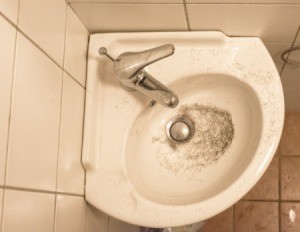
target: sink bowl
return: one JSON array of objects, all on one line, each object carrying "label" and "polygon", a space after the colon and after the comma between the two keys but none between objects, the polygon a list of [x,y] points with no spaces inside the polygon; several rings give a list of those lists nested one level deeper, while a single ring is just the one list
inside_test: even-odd
[{"label": "sink bowl", "polygon": [[[284,102],[281,82],[275,66],[268,52],[259,38],[240,38],[228,37],[220,32],[195,32],[189,33],[143,33],[95,34],[91,36],[89,52],[83,156],[82,160],[86,171],[86,199],[94,206],[110,215],[130,223],[150,227],[171,227],[184,225],[207,219],[230,207],[247,193],[261,177],[275,154],[281,134],[284,120]],[[146,71],[175,92],[181,101],[176,109],[171,109],[158,105],[149,108],[150,99],[137,92],[124,90],[114,76],[112,62],[104,57],[99,56],[97,52],[99,47],[106,47],[111,56],[116,57],[123,52],[144,50],[167,43],[175,44],[175,55],[147,67]],[[176,143],[168,138],[166,126],[171,119],[186,114],[195,125],[195,132],[192,138],[184,143]]]}]

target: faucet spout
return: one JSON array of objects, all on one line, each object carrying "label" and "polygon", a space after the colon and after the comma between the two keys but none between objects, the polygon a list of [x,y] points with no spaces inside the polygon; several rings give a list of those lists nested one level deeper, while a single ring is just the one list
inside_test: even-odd
[{"label": "faucet spout", "polygon": [[143,70],[137,74],[137,81],[135,85],[135,89],[144,94],[148,96],[160,104],[167,107],[174,108],[179,104],[179,100],[177,95],[161,83],[150,75],[150,74]]},{"label": "faucet spout", "polygon": [[169,56],[173,54],[175,50],[174,45],[170,44],[164,45],[147,50],[139,52],[127,52],[119,55],[117,59],[113,59],[107,52],[103,47],[99,49],[99,55],[105,55],[114,62],[114,71],[117,78],[123,86],[127,89],[132,90],[136,90],[148,96],[155,101],[166,107],[174,108],[178,105],[179,101],[178,96],[144,70],[144,67]]}]

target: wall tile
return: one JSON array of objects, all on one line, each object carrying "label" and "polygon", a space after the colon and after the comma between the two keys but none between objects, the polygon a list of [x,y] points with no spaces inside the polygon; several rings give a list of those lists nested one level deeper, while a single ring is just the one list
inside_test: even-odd
[{"label": "wall tile", "polygon": [[86,78],[87,51],[89,33],[85,27],[70,7],[68,7],[66,39],[65,51],[65,55],[64,68],[84,86],[85,86]]},{"label": "wall tile", "polygon": [[288,156],[299,156],[300,158],[300,112],[287,112],[285,116],[285,123],[281,139],[280,152],[281,155]]},{"label": "wall tile", "polygon": [[48,54],[57,62],[61,65],[63,64],[64,45],[65,37],[66,9],[67,6],[65,0],[53,0],[49,1],[37,0],[20,0],[19,27],[23,31]]},{"label": "wall tile", "polygon": [[23,231],[46,232],[53,232],[54,216],[54,202],[55,198],[54,194],[49,194],[33,192],[18,191],[12,190],[5,190],[4,208],[3,217],[3,227],[2,232],[18,232]]},{"label": "wall tile", "polygon": [[278,215],[278,203],[272,202],[257,202],[239,201],[234,207],[234,225],[235,231],[242,232],[252,232],[256,231],[265,232],[278,232],[278,226],[279,222]]},{"label": "wall tile", "polygon": [[300,68],[296,69],[287,69],[285,67],[281,75],[281,80],[283,85],[285,100],[286,111],[300,111],[300,100],[299,102],[300,94],[299,96],[300,90],[300,77],[299,79],[300,73]]},{"label": "wall tile", "polygon": [[68,75],[64,73],[63,87],[62,110],[61,117],[59,157],[58,163],[58,167],[57,190],[61,192],[84,194],[84,179],[85,175],[84,170],[81,164],[81,154],[82,140],[83,122],[85,90]]},{"label": "wall tile", "polygon": [[[288,64],[284,67],[287,69],[300,69],[300,53],[300,49],[297,49],[299,50],[292,51],[289,56],[288,59],[289,62],[298,63],[299,65],[293,64]],[[294,48],[300,46],[300,42],[295,44],[294,43]]]},{"label": "wall tile", "polygon": [[285,157],[281,159],[281,199],[286,200],[300,200],[300,184],[299,186],[300,180],[300,174],[299,170],[300,164],[300,158],[296,157]]},{"label": "wall tile", "polygon": [[9,122],[11,99],[11,94],[13,75],[14,54],[15,50],[15,45],[16,29],[7,22],[4,18],[0,16],[0,30],[1,40],[6,41],[0,44],[0,80],[0,116],[1,114],[0,121],[0,185],[4,184],[5,167],[6,161],[7,150],[8,134]]},{"label": "wall tile", "polygon": [[112,217],[109,217],[109,224],[108,231],[106,232],[122,232],[120,231],[129,232],[140,232],[140,227],[135,225],[129,224],[125,222],[124,222]]},{"label": "wall tile", "polygon": [[192,30],[220,30],[231,36],[259,36],[266,43],[288,43],[293,41],[300,19],[300,5],[283,5],[243,4],[188,4],[187,6],[190,24]]},{"label": "wall tile", "polygon": [[15,73],[14,87],[12,111],[10,136],[9,147],[7,173],[7,185],[29,188],[34,188],[48,190],[55,190],[56,182],[56,178],[58,146],[60,111],[62,76],[62,70],[59,68],[47,57],[24,37],[18,33]]},{"label": "wall tile", "polygon": [[[300,45],[300,32],[299,31],[297,37],[295,41],[296,44]],[[300,25],[299,23],[299,30],[300,30]]]},{"label": "wall tile", "polygon": [[279,198],[279,173],[278,168],[279,170],[278,164],[279,166],[278,157],[274,157],[270,165],[262,177],[258,182],[247,194],[244,198],[244,199],[253,200],[278,200]]},{"label": "wall tile", "polygon": [[289,49],[292,43],[265,43],[265,45],[273,59],[274,62],[278,70],[280,70],[282,67],[284,62],[283,61],[281,58],[281,54],[286,50]]},{"label": "wall tile", "polygon": [[107,215],[88,204],[87,213],[87,225],[86,232],[89,232],[108,231],[108,215]]},{"label": "wall tile", "polygon": [[300,222],[299,218],[300,214],[300,203],[281,203],[281,232],[299,232],[300,230]]},{"label": "wall tile", "polygon": [[84,232],[86,228],[86,203],[84,198],[82,197],[71,196],[61,195],[57,195],[56,208],[56,213],[55,232]]},{"label": "wall tile", "polygon": [[230,208],[214,217],[209,219],[204,222],[204,226],[201,228],[200,232],[232,232],[233,230],[233,207]]},{"label": "wall tile", "polygon": [[187,30],[186,19],[185,20],[184,8],[182,4],[109,4],[100,4],[72,3],[71,6],[83,22],[91,32],[112,31],[164,31]]},{"label": "wall tile", "polygon": [[10,20],[16,25],[17,24],[19,5],[19,0],[0,0],[0,12],[2,13]]}]

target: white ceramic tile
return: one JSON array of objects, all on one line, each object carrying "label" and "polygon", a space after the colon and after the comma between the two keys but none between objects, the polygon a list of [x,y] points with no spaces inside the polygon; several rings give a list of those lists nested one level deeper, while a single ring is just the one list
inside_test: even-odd
[{"label": "white ceramic tile", "polygon": [[84,194],[84,176],[85,178],[84,170],[81,164],[82,133],[83,129],[84,102],[85,92],[83,88],[68,75],[64,73],[63,87],[62,110],[61,116],[60,139],[59,156],[58,167],[57,190],[61,192]]},{"label": "white ceramic tile", "polygon": [[184,8],[182,4],[108,4],[86,3],[71,3],[71,5],[79,17],[91,32],[112,31],[162,31],[187,30],[186,19],[185,20]]},{"label": "white ceramic tile", "polygon": [[277,68],[278,69],[280,70],[281,69],[284,62],[283,61],[281,58],[281,54],[286,50],[290,48],[291,44],[292,43],[266,43],[265,45],[273,59],[274,62]]},{"label": "white ceramic tile", "polygon": [[63,64],[64,45],[65,35],[66,11],[67,6],[65,0],[52,0],[48,1],[40,0],[20,0],[19,27],[23,31],[48,54],[57,62],[61,65]]},{"label": "white ceramic tile", "polygon": [[17,24],[18,15],[19,1],[20,0],[0,0],[0,12],[2,13],[10,20],[15,24]]},{"label": "white ceramic tile", "polygon": [[284,90],[286,109],[286,111],[300,111],[300,68],[296,69],[284,69],[282,73],[281,78]]},{"label": "white ceramic tile", "polygon": [[89,33],[85,27],[70,7],[68,7],[66,36],[65,53],[65,58],[64,65],[65,69],[83,85],[85,86],[86,78],[86,73],[87,53],[88,41]]},{"label": "white ceramic tile", "polygon": [[33,192],[18,191],[12,190],[5,190],[4,208],[3,217],[3,225],[2,232],[17,232],[24,231],[45,232],[53,232],[54,218],[54,206],[55,194],[49,194]]},{"label": "white ceramic tile", "polygon": [[92,2],[109,3],[183,3],[183,0],[67,0],[67,2],[77,2],[88,3]]},{"label": "white ceramic tile", "polygon": [[56,65],[29,41],[20,34],[18,34],[15,70],[14,86],[9,146],[7,172],[6,180],[7,185],[29,188],[49,190],[55,190],[56,184],[56,178],[58,146],[60,111],[62,76],[62,70]]},{"label": "white ceramic tile", "polygon": [[129,224],[125,222],[124,222],[112,217],[109,217],[109,225],[108,232],[140,232],[140,227],[135,225]]},{"label": "white ceramic tile", "polygon": [[56,211],[55,232],[84,232],[86,227],[86,203],[84,198],[82,197],[70,196],[61,195],[57,195],[56,206]]},{"label": "white ceramic tile", "polygon": [[87,205],[87,225],[86,232],[89,232],[108,231],[108,215],[98,210],[92,206],[91,205]]},{"label": "white ceramic tile", "polygon": [[228,35],[235,36],[259,36],[266,43],[289,43],[293,41],[300,19],[300,5],[292,5],[248,4],[188,4],[187,6],[190,24],[192,30],[220,30]]},{"label": "white ceramic tile", "polygon": [[1,41],[5,41],[0,43],[0,96],[0,132],[0,185],[4,184],[5,167],[7,150],[8,134],[9,122],[11,99],[11,94],[13,75],[14,53],[15,49],[15,45],[16,29],[0,16],[0,29]]}]

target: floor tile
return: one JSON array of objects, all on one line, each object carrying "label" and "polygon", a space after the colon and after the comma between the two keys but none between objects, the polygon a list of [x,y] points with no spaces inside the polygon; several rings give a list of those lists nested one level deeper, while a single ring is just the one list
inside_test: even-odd
[{"label": "floor tile", "polygon": [[201,228],[199,232],[232,232],[233,228],[233,206],[225,211],[217,215],[212,218],[207,220],[204,222],[204,226]]},{"label": "floor tile", "polygon": [[299,156],[300,158],[300,112],[287,112],[285,118],[285,123],[284,128],[281,139],[280,150],[280,154],[286,156]]},{"label": "floor tile", "polygon": [[284,202],[282,203],[281,204],[281,232],[299,232],[300,230],[300,203],[288,203]]},{"label": "floor tile", "polygon": [[234,231],[239,232],[278,232],[279,221],[278,216],[278,203],[274,202],[265,202],[243,201],[239,201],[234,207]]},{"label": "floor tile", "polygon": [[300,157],[283,157],[281,160],[281,198],[284,200],[300,200],[300,174],[299,170],[300,164]]},{"label": "floor tile", "polygon": [[253,200],[278,200],[279,198],[279,164],[278,157],[274,157],[271,163],[264,174],[258,182],[247,194],[244,198],[244,199]]},{"label": "floor tile", "polygon": [[33,192],[18,191],[12,190],[5,190],[4,208],[3,215],[3,227],[2,232],[17,232],[24,231],[45,232],[53,232],[54,218],[54,206],[55,194],[49,194]]}]

